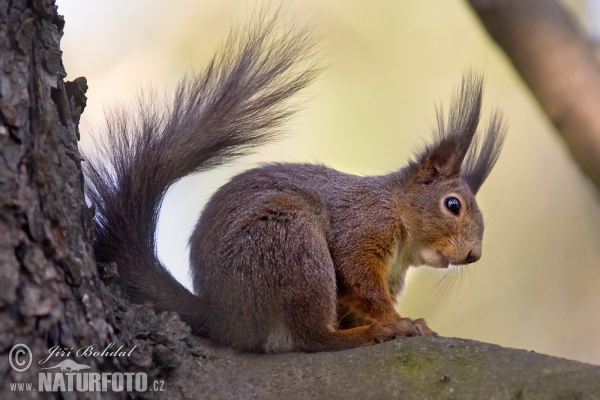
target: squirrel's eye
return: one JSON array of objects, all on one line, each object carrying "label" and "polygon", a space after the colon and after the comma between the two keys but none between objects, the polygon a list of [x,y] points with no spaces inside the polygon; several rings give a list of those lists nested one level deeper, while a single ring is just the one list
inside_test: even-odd
[{"label": "squirrel's eye", "polygon": [[460,211],[461,205],[460,201],[455,197],[449,197],[444,200],[444,204],[447,209],[452,213],[457,216],[458,216]]}]

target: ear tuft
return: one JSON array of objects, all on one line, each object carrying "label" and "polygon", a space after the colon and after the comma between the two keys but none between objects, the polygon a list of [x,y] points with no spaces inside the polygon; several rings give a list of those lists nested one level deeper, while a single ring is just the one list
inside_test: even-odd
[{"label": "ear tuft", "polygon": [[496,163],[500,154],[504,141],[506,130],[505,122],[500,112],[496,110],[492,116],[484,136],[477,134],[474,139],[472,144],[463,163],[462,172],[462,176],[473,193],[476,194]]},{"label": "ear tuft", "polygon": [[424,183],[430,183],[437,179],[446,179],[459,177],[461,173],[461,167],[473,140],[479,122],[482,99],[482,88],[483,80],[480,74],[468,73],[463,76],[460,89],[451,102],[450,111],[446,121],[441,108],[437,110],[437,128],[434,132],[434,141],[423,150],[417,157],[417,162],[410,165],[416,179]]}]

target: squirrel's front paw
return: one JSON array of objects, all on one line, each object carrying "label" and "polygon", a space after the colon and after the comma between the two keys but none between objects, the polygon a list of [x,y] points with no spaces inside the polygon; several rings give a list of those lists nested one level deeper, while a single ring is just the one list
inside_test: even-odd
[{"label": "squirrel's front paw", "polygon": [[401,318],[385,325],[388,326],[399,336],[404,336],[408,337],[415,336],[439,336],[428,327],[424,319],[411,320],[410,318]]},{"label": "squirrel's front paw", "polygon": [[373,323],[369,328],[370,333],[372,337],[372,341],[375,343],[382,343],[394,339],[398,335],[394,331],[387,326],[382,325],[378,323]]},{"label": "squirrel's front paw", "polygon": [[415,326],[419,331],[422,337],[423,336],[435,336],[435,337],[439,336],[439,335],[428,327],[426,322],[425,319],[421,318],[412,321]]}]

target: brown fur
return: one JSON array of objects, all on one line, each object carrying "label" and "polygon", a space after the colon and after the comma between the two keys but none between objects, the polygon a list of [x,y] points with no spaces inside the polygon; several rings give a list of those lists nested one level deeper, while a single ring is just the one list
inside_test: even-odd
[{"label": "brown fur", "polygon": [[[158,311],[176,311],[197,333],[221,344],[252,351],[321,351],[340,350],[388,340],[395,336],[434,335],[423,319],[402,318],[395,309],[396,299],[403,289],[407,267],[417,264],[440,268],[479,260],[484,224],[474,196],[497,159],[502,142],[502,129],[497,116],[481,140],[477,138],[482,92],[482,79],[467,75],[445,123],[442,117],[434,141],[405,167],[388,175],[363,177],[346,174],[321,165],[301,164],[270,164],[242,173],[218,190],[205,207],[190,239],[191,272],[195,296],[182,287],[159,261],[155,253],[155,228],[159,207],[166,190],[180,178],[225,162],[270,138],[281,122],[291,114],[284,101],[311,81],[316,70],[296,67],[309,49],[304,34],[286,33],[273,39],[274,20],[260,21],[245,37],[236,35],[202,75],[182,82],[173,105],[164,112],[143,104],[138,117],[125,115],[113,121],[100,152],[109,158],[106,162],[89,158],[86,169],[87,193],[97,210],[95,248],[99,261],[118,264],[121,284],[131,301],[151,303]],[[460,200],[460,212],[453,213],[446,205],[449,196]]]}]

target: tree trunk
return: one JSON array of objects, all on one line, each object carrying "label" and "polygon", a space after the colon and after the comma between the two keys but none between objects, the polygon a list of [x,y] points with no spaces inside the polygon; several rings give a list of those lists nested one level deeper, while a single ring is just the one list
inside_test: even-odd
[{"label": "tree trunk", "polygon": [[[62,82],[65,75],[59,47],[64,21],[58,14],[53,1],[27,1],[2,2],[0,18],[0,59],[2,74],[0,85],[0,210],[0,337],[2,392],[8,393],[8,382],[37,381],[36,363],[27,371],[19,373],[12,370],[7,355],[14,344],[23,343],[31,349],[34,361],[47,356],[49,346],[75,347],[95,343],[107,343],[112,329],[107,322],[106,307],[92,254],[90,239],[91,220],[83,198],[83,182],[77,145],[79,116],[85,104],[85,79],[69,84]],[[100,361],[93,360],[95,367]]]},{"label": "tree trunk", "polygon": [[[144,372],[148,378],[148,390],[137,394],[143,397],[194,398],[203,397],[338,397],[384,397],[425,398],[440,395],[451,397],[514,397],[561,395],[574,398],[587,393],[600,393],[600,367],[458,339],[431,338],[401,339],[385,344],[336,353],[265,355],[241,354],[231,350],[215,348],[205,340],[190,335],[190,329],[173,314],[156,314],[147,306],[128,305],[119,296],[119,289],[109,284],[115,273],[114,265],[102,265],[100,278],[92,254],[92,215],[84,200],[80,157],[77,147],[79,117],[85,106],[85,78],[65,83],[59,43],[64,23],[52,0],[2,2],[0,18],[0,61],[2,68],[0,84],[0,302],[0,392],[3,398],[65,397],[70,398],[125,397],[124,391],[115,391],[110,384],[105,392],[51,391],[62,386],[39,387],[40,376],[67,376],[70,372],[53,369],[48,372],[41,369],[56,366],[61,360],[69,359],[89,367],[92,372]],[[111,347],[113,351],[121,346],[128,353],[120,356],[77,355],[78,350],[88,348],[98,351]],[[17,383],[33,383],[31,391]]]}]

